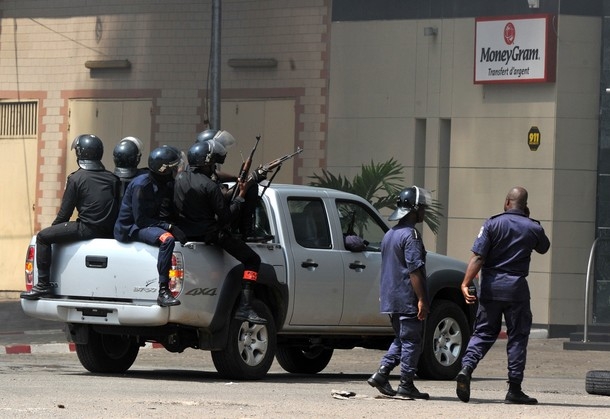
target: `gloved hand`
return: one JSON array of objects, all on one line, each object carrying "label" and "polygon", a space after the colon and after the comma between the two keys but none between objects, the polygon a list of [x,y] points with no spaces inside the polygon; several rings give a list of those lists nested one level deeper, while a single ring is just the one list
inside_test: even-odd
[{"label": "gloved hand", "polygon": [[175,238],[176,239],[183,245],[188,242],[187,238],[187,235],[178,227],[174,225],[172,225],[170,231]]},{"label": "gloved hand", "polygon": [[251,179],[255,181],[257,184],[261,182],[266,179],[267,172],[266,174],[266,172],[259,169],[257,169],[251,173]]}]

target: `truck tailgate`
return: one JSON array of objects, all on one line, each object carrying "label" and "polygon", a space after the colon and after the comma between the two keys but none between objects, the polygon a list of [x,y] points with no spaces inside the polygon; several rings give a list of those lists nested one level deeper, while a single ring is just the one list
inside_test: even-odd
[{"label": "truck tailgate", "polygon": [[158,248],[141,243],[120,243],[113,239],[93,239],[59,247],[54,251],[51,278],[51,282],[56,284],[56,293],[63,296],[102,299],[116,299],[149,300],[156,301],[158,286],[157,262]]}]

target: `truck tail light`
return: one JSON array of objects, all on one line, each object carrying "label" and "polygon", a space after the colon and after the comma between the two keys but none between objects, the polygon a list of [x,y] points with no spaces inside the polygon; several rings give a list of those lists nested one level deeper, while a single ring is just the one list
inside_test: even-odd
[{"label": "truck tail light", "polygon": [[175,298],[180,294],[183,288],[184,272],[183,255],[179,252],[174,252],[172,256],[172,265],[169,274],[170,281],[169,284],[169,288]]},{"label": "truck tail light", "polygon": [[34,267],[35,247],[34,245],[30,245],[27,250],[25,264],[25,280],[26,290],[29,291],[31,290],[34,284]]}]

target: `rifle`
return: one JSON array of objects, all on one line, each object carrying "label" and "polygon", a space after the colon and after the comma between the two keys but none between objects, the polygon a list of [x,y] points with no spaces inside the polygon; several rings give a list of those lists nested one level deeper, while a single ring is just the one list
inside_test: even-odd
[{"label": "rifle", "polygon": [[[283,162],[292,158],[298,154],[299,154],[304,150],[299,147],[294,153],[291,153],[271,161],[258,167],[256,171],[259,175],[266,176],[268,172],[274,171],[274,172],[270,179],[268,179],[266,184],[261,194],[262,197],[276,175],[279,171]],[[251,175],[249,181],[252,177]]]},{"label": "rifle", "polygon": [[240,180],[242,182],[246,181],[252,164],[252,160],[257,148],[259,142],[261,138],[261,135],[256,136],[256,141],[247,159],[242,163],[238,177],[233,192],[231,200],[235,199],[239,192],[239,184]]}]

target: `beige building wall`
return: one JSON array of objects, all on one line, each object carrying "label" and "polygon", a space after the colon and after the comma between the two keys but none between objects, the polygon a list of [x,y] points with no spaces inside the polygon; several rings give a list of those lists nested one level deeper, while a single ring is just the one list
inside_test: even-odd
[{"label": "beige building wall", "polygon": [[[474,41],[474,18],[452,20],[339,22],[332,25],[328,147],[328,170],[353,175],[365,161],[383,162],[394,156],[406,167],[405,185],[420,182],[440,197],[446,197],[446,233],[435,238],[426,227],[424,237],[429,250],[439,249],[451,256],[468,261],[473,242],[485,218],[502,211],[505,195],[512,186],[521,185],[530,191],[529,205],[533,218],[540,220],[552,242],[551,250],[545,255],[533,254],[529,279],[532,292],[532,307],[535,324],[573,325],[581,323],[584,309],[584,280],[589,250],[594,238],[595,203],[601,22],[599,18],[562,16],[558,28],[557,82],[544,84],[473,85]],[[541,130],[542,142],[538,151],[531,151],[527,144],[527,133],[533,125]],[[424,26],[437,26],[438,36],[424,36]],[[423,152],[419,142],[421,127],[425,128]],[[449,152],[448,171],[443,166],[444,152]],[[419,168],[422,160],[426,163],[422,180]],[[448,141],[442,127],[449,127]]]},{"label": "beige building wall", "polygon": [[[193,143],[197,132],[204,129],[209,110],[208,75],[210,51],[212,1],[180,0],[165,3],[130,0],[100,4],[73,0],[5,0],[0,3],[0,99],[40,99],[41,122],[37,144],[36,201],[32,234],[49,225],[56,216],[66,179],[73,157],[67,154],[75,133],[70,130],[70,103],[76,100],[145,101],[152,103],[150,114],[150,147],[168,143],[186,149]],[[293,114],[276,125],[268,114],[264,131],[277,147],[278,157],[302,146],[304,153],[282,169],[281,180],[300,183],[325,163],[324,144],[326,132],[328,53],[327,44],[330,21],[328,0],[278,0],[262,2],[236,0],[222,2],[222,27],[221,97],[229,101],[252,100],[288,103]],[[18,278],[17,287],[23,287],[23,261],[26,241],[14,266],[0,278],[0,290],[15,290],[15,282],[3,278]],[[274,58],[278,66],[270,69],[251,68],[235,69],[227,64],[231,58]],[[90,70],[84,66],[87,61],[127,59],[132,64],[130,69]],[[238,141],[240,146],[228,155],[228,161],[241,162],[240,151],[249,152],[254,136],[260,133],[257,129]],[[0,234],[0,253],[4,254],[14,244]],[[121,138],[103,138],[107,155]],[[223,125],[219,128],[231,131],[231,127]],[[287,127],[285,121],[292,121],[292,127]],[[112,126],[104,132],[115,132]],[[124,118],[137,117],[131,113]]]},{"label": "beige building wall", "polygon": [[[501,210],[506,190],[519,184],[529,189],[532,216],[540,220],[553,242],[549,254],[533,256],[530,279],[535,324],[564,325],[582,323],[585,266],[594,234],[601,22],[599,18],[559,16],[556,82],[547,84],[473,85],[474,18],[402,21],[330,22],[330,0],[279,0],[264,2],[237,0],[222,2],[222,31],[221,98],[230,102],[255,101],[290,103],[294,108],[293,135],[283,141],[272,132],[274,146],[306,149],[294,163],[292,177],[295,183],[308,183],[308,176],[322,168],[351,177],[366,163],[384,161],[393,157],[406,166],[405,184],[422,183],[441,199],[447,213],[439,237],[424,229],[427,247],[466,261],[482,221]],[[67,173],[66,156],[73,134],[70,130],[69,103],[77,99],[150,101],[150,145],[171,144],[186,149],[204,126],[208,108],[208,75],[212,1],[179,0],[166,4],[129,0],[101,5],[70,0],[3,0],[0,22],[0,99],[39,99],[40,123],[37,145],[36,197],[34,231],[49,225],[57,213]],[[275,58],[278,66],[270,69],[228,67],[229,58]],[[85,61],[127,59],[132,63],[129,70],[88,70]],[[526,146],[527,131],[536,125],[542,133],[542,144],[535,153]],[[240,151],[249,151],[255,132],[240,140]],[[427,25],[439,28],[437,36],[423,36]],[[103,138],[108,153],[120,138]],[[21,256],[13,277],[21,278]],[[228,159],[241,160],[240,153],[232,152]],[[274,125],[272,115],[265,115],[267,125]],[[291,131],[282,120],[281,133]],[[0,277],[0,290],[8,287]]]}]

